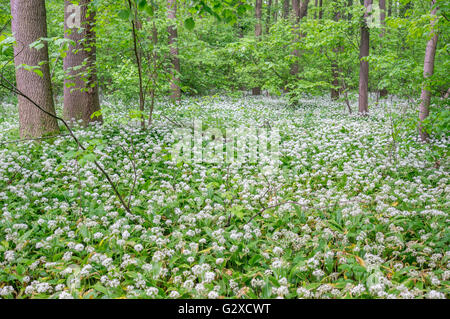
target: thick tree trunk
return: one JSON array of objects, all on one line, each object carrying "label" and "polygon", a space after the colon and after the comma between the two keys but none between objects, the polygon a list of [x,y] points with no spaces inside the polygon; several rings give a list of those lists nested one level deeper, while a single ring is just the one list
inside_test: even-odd
[{"label": "thick tree trunk", "polygon": [[[435,27],[436,21],[436,17],[434,17],[431,23],[431,39],[428,41],[425,54],[424,65],[424,70],[423,74],[425,82],[427,82],[427,79],[433,75],[434,71],[434,66],[436,50],[438,39],[438,33]],[[429,116],[429,108],[431,97],[431,92],[429,88],[428,89],[428,84],[424,83],[421,94],[421,102],[419,112],[419,131],[420,137],[422,141],[428,141],[429,136],[425,129],[423,128],[422,124],[425,119]],[[434,16],[436,16],[437,9],[435,6],[431,13]],[[436,2],[435,0],[431,0],[433,7]]]},{"label": "thick tree trunk", "polygon": [[95,117],[91,119],[91,115],[95,112],[100,110],[99,96],[97,79],[96,64],[96,52],[94,24],[95,24],[95,12],[89,9],[90,0],[80,0],[79,4],[81,16],[79,29],[77,26],[68,25],[72,13],[69,8],[73,1],[65,0],[65,38],[75,42],[75,46],[70,46],[63,62],[66,77],[64,81],[64,117],[68,120],[82,120],[84,125],[88,125],[91,121],[102,121],[102,117]]},{"label": "thick tree trunk", "polygon": [[178,36],[176,22],[176,11],[177,9],[176,4],[176,0],[168,0],[168,18],[171,24],[168,28],[169,36],[170,53],[171,53],[173,68],[171,84],[171,89],[172,93],[170,97],[172,101],[180,100],[181,96],[181,90],[179,84],[179,79],[178,75],[180,71],[180,63],[178,55],[178,51],[177,38]]},{"label": "thick tree trunk", "polygon": [[[41,49],[30,48],[30,44],[40,39],[47,37],[46,15],[45,0],[11,0],[12,30],[16,40],[16,44],[14,49],[16,72],[16,85],[18,89],[48,112],[55,115],[49,67],[48,47],[46,42],[41,43],[44,45]],[[20,134],[22,138],[35,137],[39,137],[58,132],[59,128],[56,119],[44,113],[23,97],[19,95],[18,100]],[[38,66],[41,62],[45,62],[40,66],[41,76],[32,71],[28,71],[19,66],[24,64],[28,66],[34,67]]]},{"label": "thick tree trunk", "polygon": [[299,22],[302,19],[307,16],[308,10],[309,0],[304,0],[300,2],[299,10],[298,15],[297,21]]},{"label": "thick tree trunk", "polygon": [[362,59],[369,56],[369,52],[370,36],[369,29],[367,23],[367,18],[370,12],[369,11],[370,5],[372,4],[372,0],[364,0],[364,5],[366,9],[364,16],[364,20],[361,29],[360,54],[360,66],[359,89],[359,114],[368,114],[368,93],[369,71],[369,62]]}]

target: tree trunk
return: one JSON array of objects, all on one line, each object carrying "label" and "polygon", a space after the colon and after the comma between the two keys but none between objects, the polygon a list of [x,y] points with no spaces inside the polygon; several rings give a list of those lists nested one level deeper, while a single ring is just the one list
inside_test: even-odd
[{"label": "tree trunk", "polygon": [[140,117],[141,129],[145,131],[145,119],[144,115],[145,105],[145,97],[143,81],[142,51],[138,44],[139,42],[138,35],[137,31],[142,29],[142,24],[139,19],[138,14],[138,10],[134,5],[131,0],[128,1],[130,12],[133,12],[134,16],[131,21],[132,28],[133,50],[135,55],[138,73],[139,93],[139,101]]},{"label": "tree trunk", "polygon": [[278,18],[278,9],[279,11],[278,4],[278,0],[275,0],[275,5],[273,11],[273,19],[274,23],[276,23]]},{"label": "tree trunk", "polygon": [[[81,14],[80,18],[81,26],[67,25],[73,12],[68,7],[73,4],[71,0],[65,0],[65,38],[75,42],[75,46],[70,46],[63,62],[66,77],[64,81],[64,117],[68,120],[82,120],[84,125],[88,125],[91,121],[102,121],[102,117],[95,117],[91,119],[91,115],[95,112],[100,110],[99,96],[96,69],[96,57],[95,32],[93,29],[95,22],[95,12],[89,9],[90,0],[80,0],[79,5]],[[76,71],[77,67],[82,67]]]},{"label": "tree trunk", "polygon": [[[255,32],[255,36],[259,41],[262,34],[262,26],[261,22],[262,12],[262,0],[256,0],[255,7],[255,15],[256,19]],[[260,95],[261,93],[261,88],[259,87],[255,87],[253,88],[252,89],[252,95]]]},{"label": "tree trunk", "polygon": [[[55,114],[55,109],[53,100],[49,64],[48,47],[46,42],[41,43],[44,45],[41,49],[30,48],[29,45],[41,38],[46,38],[47,34],[45,0],[11,0],[12,30],[16,40],[16,44],[14,49],[16,72],[16,84],[17,88],[49,113]],[[21,138],[31,138],[40,137],[58,132],[59,128],[56,119],[44,113],[22,96],[18,96],[18,101],[20,132]],[[38,64],[44,62],[39,68],[42,73],[42,77],[32,71],[28,71],[19,66],[23,64],[33,67],[38,66]]]},{"label": "tree trunk", "polygon": [[[299,28],[298,24],[307,14],[307,9],[309,2],[309,0],[305,0],[300,2],[300,0],[292,0],[292,5],[294,17],[295,17],[296,25],[293,30],[295,34],[295,40],[293,40],[297,43],[299,41],[299,37],[302,37],[302,34],[299,34],[298,28]],[[300,52],[298,49],[294,49],[292,54],[296,57],[296,60],[291,66],[290,74],[294,76],[298,74],[299,70],[298,58],[300,57]]]},{"label": "tree trunk", "polygon": [[268,0],[267,9],[266,26],[266,33],[269,33],[271,21],[270,21],[272,13],[272,0]]},{"label": "tree trunk", "polygon": [[315,5],[314,19],[317,19],[318,3],[318,0],[315,0],[314,7]]},{"label": "tree trunk", "polygon": [[262,34],[262,25],[261,21],[262,15],[262,0],[256,0],[255,7],[255,15],[256,19],[255,32],[255,36],[258,38],[260,38]]},{"label": "tree trunk", "polygon": [[[380,16],[380,21],[382,28],[380,34],[380,38],[382,38],[385,36],[386,30],[386,24],[385,20],[386,16],[386,0],[379,0]],[[388,93],[387,89],[381,89],[379,93],[380,97],[386,97]]]},{"label": "tree trunk", "polygon": [[380,35],[380,37],[384,37],[386,30],[386,25],[385,21],[386,15],[386,0],[379,0],[380,16],[380,21],[382,28]]},{"label": "tree trunk", "polygon": [[369,56],[369,50],[370,36],[369,29],[367,24],[367,20],[369,13],[370,7],[372,3],[372,0],[364,0],[364,5],[366,9],[364,16],[364,20],[361,27],[360,55],[360,66],[359,89],[359,114],[368,114],[368,92],[369,70],[369,62],[362,59]]},{"label": "tree trunk", "polygon": [[294,18],[296,22],[298,22],[300,11],[300,0],[292,0],[292,15]]},{"label": "tree trunk", "polygon": [[[431,23],[431,38],[427,44],[424,62],[424,70],[423,74],[425,82],[423,85],[421,95],[421,102],[419,112],[419,133],[422,141],[428,141],[429,136],[425,129],[423,128],[422,124],[425,119],[429,116],[429,108],[431,97],[431,92],[429,88],[428,89],[427,79],[433,75],[434,71],[434,66],[436,50],[438,38],[438,33],[435,27],[436,21],[436,14],[438,8],[434,7],[431,13],[434,17]],[[433,7],[436,2],[435,0],[431,0]]]},{"label": "tree trunk", "polygon": [[178,75],[180,71],[180,64],[178,54],[177,36],[178,38],[176,23],[176,13],[177,9],[176,4],[176,0],[168,0],[168,17],[171,24],[168,28],[169,35],[170,55],[171,53],[173,67],[171,83],[171,89],[172,93],[170,97],[172,101],[180,100],[181,96],[181,90],[179,86],[179,79]]},{"label": "tree trunk", "polygon": [[322,9],[323,5],[323,1],[321,0],[319,0],[319,20],[321,20],[323,16],[323,11]]},{"label": "tree trunk", "polygon": [[[331,90],[331,99],[336,100],[339,98],[341,90],[339,86],[339,75],[338,54],[342,51],[342,47],[337,47],[333,48],[333,52],[335,53],[336,57],[336,59],[332,61],[332,66],[331,64],[332,71],[332,75],[333,79],[332,84],[333,86]],[[341,16],[341,12],[339,12],[339,9],[336,9],[335,16],[335,20],[336,22],[340,20]]]},{"label": "tree trunk", "polygon": [[290,6],[289,0],[284,0],[283,3],[283,13],[282,15],[283,19],[288,19],[289,16]]}]

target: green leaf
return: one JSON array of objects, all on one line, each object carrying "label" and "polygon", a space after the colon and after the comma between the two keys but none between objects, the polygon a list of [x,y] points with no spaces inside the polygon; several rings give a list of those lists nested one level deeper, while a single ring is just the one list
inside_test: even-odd
[{"label": "green leaf", "polygon": [[119,18],[121,18],[123,20],[129,20],[130,15],[130,11],[128,10],[120,10],[118,14]]},{"label": "green leaf", "polygon": [[154,14],[154,9],[152,5],[148,5],[145,7],[145,11],[148,15],[153,16]]},{"label": "green leaf", "polygon": [[138,3],[138,8],[139,10],[143,10],[147,5],[147,1],[145,0],[140,0]]},{"label": "green leaf", "polygon": [[184,26],[185,24],[186,29],[191,30],[193,30],[195,27],[195,22],[191,16],[190,18],[189,18],[184,21]]}]

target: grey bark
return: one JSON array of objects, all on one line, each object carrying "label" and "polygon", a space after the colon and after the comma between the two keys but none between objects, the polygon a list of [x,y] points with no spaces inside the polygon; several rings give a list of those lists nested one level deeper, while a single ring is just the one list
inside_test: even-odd
[{"label": "grey bark", "polygon": [[284,0],[283,3],[283,10],[282,15],[283,19],[288,19],[289,15],[290,7],[290,0]]},{"label": "grey bark", "polygon": [[262,0],[256,0],[255,7],[255,14],[256,20],[255,31],[255,35],[258,39],[262,34],[262,19],[261,21],[262,15]]},{"label": "grey bark", "polygon": [[359,114],[368,114],[368,92],[369,70],[369,62],[362,59],[369,56],[369,52],[370,36],[369,29],[367,24],[367,20],[369,13],[369,8],[372,3],[372,0],[364,0],[364,5],[366,9],[364,16],[364,20],[361,27],[360,53],[360,66],[359,89]]},{"label": "grey bark", "polygon": [[271,21],[270,21],[272,13],[272,0],[268,0],[267,9],[266,26],[266,33],[270,33],[269,32]]},{"label": "grey bark", "polygon": [[75,46],[70,45],[66,56],[64,57],[63,64],[66,75],[64,82],[64,118],[68,120],[82,120],[84,125],[88,125],[90,122],[97,121],[102,122],[102,116],[91,118],[92,114],[100,110],[98,86],[96,66],[96,56],[95,33],[94,29],[95,21],[95,12],[89,9],[90,0],[80,0],[81,25],[79,30],[76,26],[74,28],[70,28],[67,23],[71,14],[67,7],[72,4],[71,0],[65,0],[65,38],[75,42]]},{"label": "grey bark", "polygon": [[179,81],[180,63],[178,55],[179,54],[177,41],[178,35],[176,23],[176,15],[177,9],[176,0],[168,0],[168,18],[171,24],[168,28],[169,35],[170,55],[171,53],[172,63],[173,67],[172,76],[170,87],[172,92],[170,97],[173,102],[181,98],[181,90],[179,85]]},{"label": "grey bark", "polygon": [[[48,49],[47,43],[43,42],[44,46],[40,49],[30,48],[30,44],[42,38],[47,38],[46,13],[45,0],[11,0],[12,31],[16,41],[14,49],[16,72],[16,85],[18,89],[48,112],[52,114],[55,114],[50,75]],[[44,113],[23,97],[19,95],[18,99],[19,119],[20,134],[22,138],[37,138],[47,135],[57,133],[59,129],[56,119]],[[24,64],[33,67],[40,65],[38,64],[43,63],[39,68],[42,73],[42,77],[32,71],[27,71],[22,67],[18,67]]]},{"label": "grey bark", "polygon": [[[293,12],[295,19],[296,25],[293,30],[295,34],[295,42],[298,42],[300,37],[302,37],[302,34],[299,34],[299,28],[298,24],[307,14],[307,7],[308,9],[309,0],[302,0],[304,1],[296,0],[292,0],[292,4]],[[296,61],[291,65],[290,75],[294,75],[298,74],[299,70],[299,68],[298,61]],[[298,49],[294,49],[292,54],[297,58],[296,60],[300,57],[300,52]]]},{"label": "grey bark", "polygon": [[[386,0],[379,0],[380,16],[380,21],[382,28],[380,34],[380,38],[382,38],[385,36],[386,30],[386,20],[385,22],[386,16]],[[387,96],[388,92],[387,89],[381,89],[379,93],[380,97],[384,97]]]},{"label": "grey bark", "polygon": [[[436,20],[437,7],[434,7],[431,12],[434,17],[431,23],[431,39],[428,41],[425,54],[424,63],[424,70],[423,74],[425,82],[426,82],[428,78],[432,76],[434,72],[434,66],[435,60],[436,50],[438,39],[438,32],[435,26],[437,18]],[[419,110],[419,131],[420,137],[422,141],[428,141],[429,135],[423,127],[422,123],[429,115],[429,108],[431,97],[431,92],[426,83],[422,86],[421,97],[421,102]],[[433,6],[437,3],[433,0],[431,2]]]}]

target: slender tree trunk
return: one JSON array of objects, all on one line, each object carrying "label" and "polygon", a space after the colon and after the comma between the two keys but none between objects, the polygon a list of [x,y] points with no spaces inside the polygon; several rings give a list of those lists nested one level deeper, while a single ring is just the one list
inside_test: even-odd
[{"label": "slender tree trunk", "polygon": [[381,38],[384,37],[384,36],[386,32],[386,24],[385,20],[386,16],[386,0],[379,0],[380,16],[380,22],[382,26],[382,29],[380,35]]},{"label": "slender tree trunk", "polygon": [[137,9],[131,1],[132,0],[128,0],[130,11],[133,12],[134,17],[131,21],[132,28],[133,46],[133,50],[135,55],[138,72],[139,88],[139,103],[140,115],[141,129],[145,131],[145,119],[144,115],[145,103],[145,96],[143,82],[142,57],[142,52],[138,45],[139,40],[137,32],[142,29],[142,25],[139,19]]},{"label": "slender tree trunk", "polygon": [[[382,28],[380,34],[380,38],[382,38],[385,36],[386,30],[386,21],[385,23],[386,15],[386,0],[379,0],[380,16],[380,22],[382,26]],[[381,89],[379,93],[380,97],[386,97],[388,93],[387,89]],[[382,48],[382,44],[381,42],[381,46]]]},{"label": "slender tree trunk", "polygon": [[[262,14],[262,0],[256,0],[255,7],[255,15],[256,19],[255,32],[255,37],[259,40],[262,34],[262,26],[261,22]],[[256,87],[252,88],[252,94],[255,95],[260,95],[261,93],[261,88],[259,87]]]},{"label": "slender tree trunk", "polygon": [[298,23],[300,11],[300,0],[292,0],[292,16],[293,16],[296,23]]},{"label": "slender tree trunk", "polygon": [[317,19],[318,3],[318,0],[315,0],[314,7],[315,5],[314,19]]},{"label": "slender tree trunk", "polygon": [[89,9],[90,0],[80,0],[79,5],[81,16],[81,26],[68,25],[72,11],[68,9],[73,2],[69,0],[65,0],[65,38],[75,42],[75,46],[70,45],[67,54],[64,58],[63,63],[66,76],[64,83],[64,117],[68,120],[82,120],[84,125],[88,125],[91,121],[102,121],[102,116],[91,118],[91,115],[95,112],[100,110],[99,94],[98,89],[96,66],[96,51],[94,26],[95,22],[95,12]]},{"label": "slender tree trunk", "polygon": [[[48,47],[46,42],[41,43],[44,45],[41,49],[30,48],[30,44],[40,39],[47,37],[46,15],[45,0],[11,0],[12,30],[16,40],[16,44],[14,49],[16,72],[16,84],[17,88],[51,114],[55,114],[55,109],[53,100],[49,64]],[[19,96],[18,101],[20,134],[22,138],[37,138],[50,134],[57,133],[59,129],[56,119],[44,113],[23,97]],[[25,70],[23,67],[18,67],[24,64],[33,67],[37,67],[41,63],[45,63],[40,66],[41,76],[34,72]]]},{"label": "slender tree trunk", "polygon": [[[300,11],[300,0],[292,0],[292,14],[294,18],[295,22],[295,25],[293,29],[293,33],[295,34],[294,42],[296,45],[299,41],[298,28],[299,17]],[[298,74],[299,70],[299,67],[298,60],[300,56],[300,53],[298,49],[294,49],[292,53],[293,56],[295,56],[295,60],[293,64],[291,65],[290,74],[294,76]]]},{"label": "slender tree trunk", "polygon": [[366,9],[364,16],[364,20],[361,27],[360,55],[360,66],[359,89],[359,114],[368,114],[368,93],[369,71],[369,62],[363,59],[369,56],[369,52],[370,36],[369,29],[367,23],[367,19],[370,12],[369,11],[370,5],[372,4],[372,0],[364,0],[364,5]]},{"label": "slender tree trunk", "polygon": [[256,0],[255,7],[255,15],[256,19],[255,32],[255,36],[258,38],[260,38],[262,34],[262,0]]},{"label": "slender tree trunk", "polygon": [[273,11],[273,19],[274,23],[276,23],[278,19],[278,11],[279,9],[278,4],[279,4],[278,0],[275,0],[275,5]]},{"label": "slender tree trunk", "polygon": [[168,27],[170,51],[172,59],[173,68],[171,84],[171,89],[172,93],[170,97],[173,101],[179,100],[181,97],[181,90],[179,86],[179,81],[180,63],[178,55],[178,49],[177,40],[178,36],[176,22],[176,13],[177,9],[176,4],[176,0],[168,0],[168,17],[170,21],[171,25]]},{"label": "slender tree trunk", "polygon": [[266,33],[269,33],[271,21],[270,21],[272,13],[272,0],[268,0],[267,9],[266,26]]},{"label": "slender tree trunk", "polygon": [[[429,108],[431,97],[431,92],[429,88],[427,83],[427,79],[433,75],[434,71],[434,66],[436,50],[438,39],[438,32],[435,27],[436,19],[437,7],[434,7],[431,12],[434,17],[431,23],[431,39],[428,41],[425,54],[424,65],[424,70],[423,74],[425,82],[423,85],[421,95],[421,102],[419,112],[419,133],[422,141],[428,141],[429,136],[425,129],[423,128],[422,124],[425,119],[429,116]],[[437,3],[433,0],[431,2],[433,6]]]},{"label": "slender tree trunk", "polygon": [[[338,46],[332,49],[335,54],[337,59],[333,60],[331,67],[332,69],[332,75],[333,79],[332,84],[333,86],[331,90],[331,99],[335,100],[339,98],[341,90],[339,87],[339,71],[338,58],[338,54],[342,51],[342,47]],[[336,9],[335,16],[335,20],[336,22],[340,20],[341,16],[341,12],[339,12],[339,9]]]},{"label": "slender tree trunk", "polygon": [[323,17],[323,11],[322,9],[323,5],[323,1],[321,0],[319,0],[319,19],[320,21]]},{"label": "slender tree trunk", "polygon": [[282,18],[284,19],[288,19],[289,15],[290,7],[290,0],[283,0],[283,9]]},{"label": "slender tree trunk", "polygon": [[[295,40],[296,44],[303,35],[300,33],[299,35],[299,25],[298,25],[303,18],[306,17],[307,13],[307,9],[309,2],[309,0],[302,0],[304,1],[296,0],[292,0],[292,4],[293,12],[295,19],[296,26],[292,29],[295,35]],[[291,66],[290,74],[294,76],[298,74],[299,70],[298,58],[300,57],[300,52],[298,49],[294,49],[292,54],[296,57],[296,60]]]},{"label": "slender tree trunk", "polygon": [[148,124],[149,128],[152,124],[153,114],[155,102],[155,98],[156,88],[158,73],[158,60],[157,47],[156,49],[158,42],[158,31],[156,26],[155,21],[153,21],[152,32],[151,40],[153,44],[153,49],[152,64],[153,68],[152,73],[150,77],[152,84],[151,93],[150,91],[151,97],[150,112],[149,117]]}]

